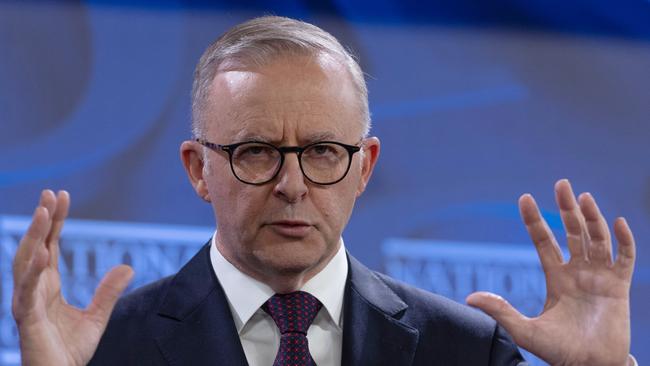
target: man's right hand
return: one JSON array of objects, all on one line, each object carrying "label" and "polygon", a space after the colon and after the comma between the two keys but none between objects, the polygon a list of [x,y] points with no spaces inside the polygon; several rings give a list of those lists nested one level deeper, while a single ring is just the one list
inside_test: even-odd
[{"label": "man's right hand", "polygon": [[58,269],[59,247],[59,236],[70,205],[70,199],[67,192],[60,190],[56,196],[51,190],[44,190],[41,195],[40,202],[33,215],[32,222],[21,241],[13,263],[14,289],[12,311],[19,330],[22,365],[86,365],[93,355],[106,326],[115,303],[132,278],[134,272],[130,267],[123,265],[113,268],[101,281],[89,306],[84,310],[75,308],[66,303],[61,294],[61,283]]}]

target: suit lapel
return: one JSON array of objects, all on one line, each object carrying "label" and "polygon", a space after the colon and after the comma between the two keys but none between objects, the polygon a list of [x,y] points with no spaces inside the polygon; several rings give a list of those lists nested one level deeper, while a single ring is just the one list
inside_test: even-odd
[{"label": "suit lapel", "polygon": [[349,276],[346,288],[344,311],[342,365],[411,365],[417,345],[419,333],[416,329],[400,321],[399,317],[406,311],[408,306],[382,281],[371,271],[348,254],[349,268]]},{"label": "suit lapel", "polygon": [[[155,342],[170,365],[208,364],[217,365],[248,365],[236,329],[225,294],[212,269],[209,254],[209,245],[205,246],[174,278],[158,312],[162,330]],[[411,365],[418,341],[418,331],[398,319],[409,307],[382,281],[371,271],[348,254],[349,273],[344,302],[344,320],[342,365]]]},{"label": "suit lapel", "polygon": [[156,340],[160,350],[170,365],[248,365],[236,329],[225,294],[211,267],[208,244],[175,276],[157,314],[163,325],[163,330]]}]

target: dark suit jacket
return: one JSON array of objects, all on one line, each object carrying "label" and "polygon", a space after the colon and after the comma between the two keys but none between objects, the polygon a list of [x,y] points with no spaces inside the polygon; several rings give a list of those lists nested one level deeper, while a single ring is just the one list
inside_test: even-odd
[{"label": "dark suit jacket", "polygon": [[[526,365],[511,339],[495,321],[482,313],[442,297],[416,289],[368,269],[348,254],[349,271],[344,300],[344,320],[342,365],[500,365]],[[209,254],[209,245],[207,245],[175,275],[141,288],[120,299],[90,365],[246,365],[246,359],[233,321],[225,294],[212,269]]]}]

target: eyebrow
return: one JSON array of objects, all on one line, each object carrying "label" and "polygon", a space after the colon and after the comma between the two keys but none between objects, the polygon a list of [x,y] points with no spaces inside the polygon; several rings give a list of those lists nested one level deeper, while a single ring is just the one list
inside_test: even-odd
[{"label": "eyebrow", "polygon": [[321,141],[328,141],[335,140],[337,139],[335,135],[331,132],[318,132],[310,135],[305,139],[303,140],[307,143],[309,143]]},{"label": "eyebrow", "polygon": [[249,132],[242,130],[234,136],[234,142],[255,141],[270,142],[269,139],[261,135],[254,133]]},{"label": "eyebrow", "polygon": [[[277,143],[280,141],[274,141],[262,135],[255,133],[243,131],[239,131],[241,132],[235,135],[235,142],[254,141],[258,141],[270,143]],[[307,144],[320,141],[337,141],[337,138],[334,133],[326,131],[322,132],[318,132],[308,135],[306,138],[302,139],[303,144]]]}]

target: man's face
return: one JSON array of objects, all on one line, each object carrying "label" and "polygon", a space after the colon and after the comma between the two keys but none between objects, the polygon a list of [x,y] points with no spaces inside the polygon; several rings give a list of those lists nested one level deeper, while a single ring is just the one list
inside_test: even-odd
[{"label": "man's face", "polygon": [[[362,152],[353,156],[350,170],[344,179],[336,184],[327,186],[311,183],[302,175],[296,153],[287,154],[282,168],[276,178],[267,184],[256,186],[242,183],[231,173],[227,153],[207,151],[202,171],[203,189],[194,183],[198,193],[211,202],[217,219],[217,244],[223,256],[242,271],[273,286],[277,279],[297,278],[300,285],[321,270],[339,249],[339,239],[352,211],[355,200],[364,190],[378,154],[379,144],[378,139],[368,139]],[[358,144],[362,137],[362,117],[356,92],[346,70],[337,62],[326,56],[281,58],[262,68],[217,73],[213,82],[204,121],[206,133],[202,138],[218,144],[229,144],[252,140],[265,141],[278,146],[303,146],[313,142],[327,140],[353,145]]]}]

